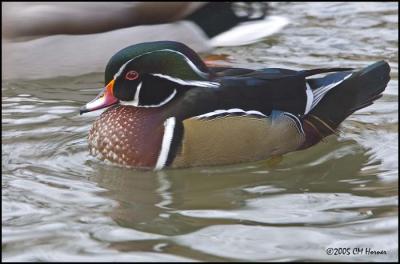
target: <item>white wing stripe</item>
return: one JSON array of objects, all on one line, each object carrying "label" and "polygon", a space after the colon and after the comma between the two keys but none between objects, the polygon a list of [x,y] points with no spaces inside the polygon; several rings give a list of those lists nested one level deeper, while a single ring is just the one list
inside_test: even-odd
[{"label": "white wing stripe", "polygon": [[[341,83],[352,75],[352,73],[351,73],[347,75],[343,78],[343,79],[337,82],[329,84],[330,85],[324,86],[323,86],[312,91],[313,96],[313,100],[311,105],[310,110],[314,108],[325,95],[332,89]],[[308,102],[307,103],[308,105]]]},{"label": "white wing stripe", "polygon": [[306,90],[307,100],[304,114],[307,114],[311,109],[312,104],[314,97],[314,96],[310,87],[310,86],[306,80]]}]

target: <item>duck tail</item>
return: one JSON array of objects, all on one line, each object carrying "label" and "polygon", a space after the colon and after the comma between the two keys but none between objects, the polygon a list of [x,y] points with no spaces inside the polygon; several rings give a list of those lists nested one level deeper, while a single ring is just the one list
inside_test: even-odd
[{"label": "duck tail", "polygon": [[[304,149],[317,143],[323,138],[334,133],[341,122],[355,111],[368,106],[372,104],[376,99],[380,98],[390,79],[390,65],[385,61],[379,61],[358,71],[345,73],[336,73],[317,79],[309,79],[307,82],[313,92],[314,96],[318,101],[304,117],[303,124],[306,139],[303,145],[300,149]],[[324,87],[329,87],[323,95],[318,97],[318,90],[324,90]],[[338,78],[343,79],[338,82]]]}]

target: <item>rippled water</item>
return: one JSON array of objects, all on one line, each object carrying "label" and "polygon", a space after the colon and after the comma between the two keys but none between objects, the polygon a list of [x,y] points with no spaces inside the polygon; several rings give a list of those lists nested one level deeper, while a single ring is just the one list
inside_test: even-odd
[{"label": "rippled water", "polygon": [[[398,5],[394,3],[358,3],[274,3],[274,14],[283,15],[291,19],[291,24],[278,34],[250,46],[217,49],[212,53],[229,55],[227,63],[248,67],[281,67],[297,69],[334,66],[363,67],[378,60],[385,59],[391,64],[391,80],[382,98],[373,105],[355,113],[343,123],[339,137],[332,136],[316,146],[306,150],[285,155],[279,164],[271,165],[263,161],[232,166],[149,172],[130,170],[104,164],[88,155],[87,134],[91,124],[99,113],[78,116],[78,108],[96,95],[102,85],[103,73],[97,73],[81,76],[31,81],[2,80],[2,246],[3,260],[54,261],[173,261],[190,260],[213,261],[230,260],[273,261],[307,260],[342,261],[397,261],[398,255]],[[369,248],[376,251],[386,250],[384,255],[352,254],[355,248]],[[327,255],[327,248],[351,248],[351,255]]]}]

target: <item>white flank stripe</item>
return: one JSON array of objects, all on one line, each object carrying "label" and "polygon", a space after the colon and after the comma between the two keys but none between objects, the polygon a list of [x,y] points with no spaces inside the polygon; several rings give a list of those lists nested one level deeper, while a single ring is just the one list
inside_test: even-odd
[{"label": "white flank stripe", "polygon": [[175,117],[169,117],[164,123],[164,133],[161,147],[157,162],[155,166],[154,170],[160,170],[165,166],[168,156],[173,137],[173,134],[175,126]]},{"label": "white flank stripe", "polygon": [[220,86],[220,84],[215,82],[204,81],[188,80],[184,80],[166,75],[157,73],[151,75],[155,76],[169,80],[182,85],[188,85],[192,86],[205,87],[216,88]]},{"label": "white flank stripe", "polygon": [[193,117],[195,118],[199,118],[208,117],[215,115],[221,114],[226,112],[226,110],[215,110],[215,111],[207,113],[197,116]]},{"label": "white flank stripe", "polygon": [[245,115],[259,115],[263,117],[268,117],[262,113],[258,111],[253,110],[249,111],[245,111],[241,109],[235,108],[231,109],[223,110],[217,110],[200,115],[193,117],[194,118],[198,119],[207,117],[218,116],[218,115],[228,113],[228,114],[232,113],[242,113]]},{"label": "white flank stripe", "polygon": [[252,111],[248,111],[245,113],[252,115],[260,115],[264,117],[268,117],[267,116],[260,112],[259,111],[251,110]]},{"label": "white flank stripe", "polygon": [[311,109],[312,104],[314,96],[310,87],[307,81],[306,82],[306,91],[307,99],[306,106],[304,114],[307,114]]}]

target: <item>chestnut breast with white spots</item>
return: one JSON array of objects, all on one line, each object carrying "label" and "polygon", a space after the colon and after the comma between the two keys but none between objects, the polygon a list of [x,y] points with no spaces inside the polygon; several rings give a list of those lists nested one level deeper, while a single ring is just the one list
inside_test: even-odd
[{"label": "chestnut breast with white spots", "polygon": [[158,108],[140,108],[129,106],[118,105],[105,111],[93,124],[90,130],[88,139],[90,155],[91,154],[103,160],[107,160],[111,162],[126,166],[139,167],[154,167],[157,161],[161,146],[164,130],[163,122],[165,121]]}]

